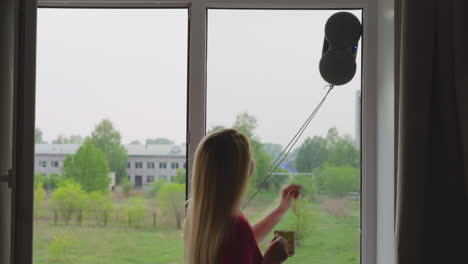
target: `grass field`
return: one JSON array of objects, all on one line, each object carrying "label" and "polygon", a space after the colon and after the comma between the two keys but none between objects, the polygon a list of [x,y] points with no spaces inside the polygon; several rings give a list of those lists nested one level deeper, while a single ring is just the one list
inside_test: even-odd
[{"label": "grass field", "polygon": [[[183,264],[182,232],[171,228],[143,229],[108,227],[84,227],[73,225],[54,224],[52,221],[36,221],[35,227],[34,246],[34,264],[54,263],[63,264],[125,264],[129,263],[142,264],[150,263],[159,264]],[[331,199],[323,198],[308,204],[314,213],[314,217],[311,230],[296,250],[296,255],[290,258],[286,263],[304,264],[308,263],[321,264],[360,264],[360,257],[359,202],[346,199]],[[263,194],[244,212],[252,223],[259,219],[271,209],[263,205],[274,202],[274,196]],[[291,226],[293,219],[291,213],[287,214],[277,229],[283,229]],[[265,249],[268,243],[262,243],[261,248]]]}]

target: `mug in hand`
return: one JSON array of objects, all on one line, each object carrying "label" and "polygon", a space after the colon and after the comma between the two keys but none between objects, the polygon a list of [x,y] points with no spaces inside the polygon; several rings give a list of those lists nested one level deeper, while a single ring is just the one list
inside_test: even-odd
[{"label": "mug in hand", "polygon": [[288,249],[287,247],[288,254],[289,256],[293,256],[295,252],[295,243],[296,235],[295,231],[289,230],[278,230],[274,231],[275,236],[278,235],[282,237],[288,241]]}]

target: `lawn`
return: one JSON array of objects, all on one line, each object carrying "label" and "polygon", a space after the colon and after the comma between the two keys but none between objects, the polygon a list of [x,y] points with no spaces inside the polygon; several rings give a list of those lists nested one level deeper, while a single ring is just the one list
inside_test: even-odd
[{"label": "lawn", "polygon": [[[53,263],[66,264],[120,264],[135,263],[142,264],[149,263],[168,264],[183,263],[182,232],[171,228],[143,229],[108,227],[82,227],[75,224],[67,225],[61,224],[55,225],[52,221],[36,221],[35,227],[34,246],[34,264],[40,264]],[[301,242],[301,246],[296,249],[296,255],[290,258],[286,263],[297,264],[311,263],[318,264],[360,264],[359,252],[360,246],[359,217],[359,202],[347,199],[336,199],[320,198],[307,204],[313,212],[313,220],[311,224],[311,230]],[[274,204],[274,197],[268,194],[264,194],[259,196],[253,204],[244,212],[253,223],[267,213],[272,207],[265,204]],[[278,227],[278,229],[290,228],[294,219],[292,213],[288,213]],[[266,248],[268,243],[262,243],[262,249]]]}]

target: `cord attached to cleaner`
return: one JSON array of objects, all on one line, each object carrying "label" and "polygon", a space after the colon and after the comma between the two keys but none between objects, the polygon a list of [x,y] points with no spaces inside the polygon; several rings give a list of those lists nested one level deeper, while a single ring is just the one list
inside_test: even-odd
[{"label": "cord attached to cleaner", "polygon": [[323,87],[328,89],[328,90],[321,101],[319,103],[300,128],[291,140],[275,160],[269,169],[269,172],[262,182],[258,187],[256,191],[246,202],[242,208],[243,211],[248,204],[258,193],[264,185],[276,170],[279,166],[286,158],[299,139],[314,117],[323,104],[325,100],[331,91],[334,87],[334,85],[327,85]]}]

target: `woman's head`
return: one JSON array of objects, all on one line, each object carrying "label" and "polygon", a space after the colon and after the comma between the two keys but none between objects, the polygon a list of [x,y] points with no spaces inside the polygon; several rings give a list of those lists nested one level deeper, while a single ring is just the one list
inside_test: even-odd
[{"label": "woman's head", "polygon": [[195,156],[192,173],[191,184],[191,196],[188,208],[185,233],[186,263],[190,264],[215,263],[216,254],[224,235],[224,232],[232,222],[239,209],[241,200],[246,189],[248,180],[252,173],[253,166],[250,142],[244,135],[233,129],[226,129],[211,134],[204,138],[198,147]]},{"label": "woman's head", "polygon": [[225,211],[227,208],[232,213],[236,212],[239,206],[240,200],[245,189],[251,173],[252,159],[249,140],[244,135],[233,129],[225,129],[207,136],[199,145],[196,152],[192,174],[191,189],[191,198],[196,202],[200,200],[205,200],[210,209]]}]

